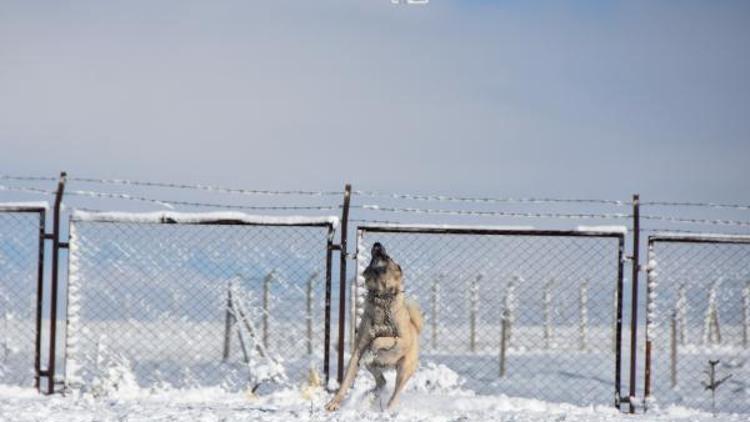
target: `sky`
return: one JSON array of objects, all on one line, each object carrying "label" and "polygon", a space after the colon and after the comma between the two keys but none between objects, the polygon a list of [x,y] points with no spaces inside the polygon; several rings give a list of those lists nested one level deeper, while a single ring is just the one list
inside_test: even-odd
[{"label": "sky", "polygon": [[743,1],[598,1],[542,2],[471,0],[432,0],[426,5],[394,5],[390,0],[240,1],[0,1],[0,174],[53,175],[63,169],[76,176],[113,177],[275,189],[339,189],[347,181],[357,188],[397,192],[621,198],[637,192],[650,199],[717,201],[750,204],[750,47],[750,3]]}]

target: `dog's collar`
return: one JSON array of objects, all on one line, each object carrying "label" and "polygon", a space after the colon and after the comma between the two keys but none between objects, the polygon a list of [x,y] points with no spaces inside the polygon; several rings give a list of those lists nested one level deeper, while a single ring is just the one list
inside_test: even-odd
[{"label": "dog's collar", "polygon": [[400,294],[402,294],[406,291],[400,290],[396,292],[392,293],[388,293],[378,294],[369,289],[368,294],[369,294],[374,297],[380,299],[391,299],[395,297]]}]

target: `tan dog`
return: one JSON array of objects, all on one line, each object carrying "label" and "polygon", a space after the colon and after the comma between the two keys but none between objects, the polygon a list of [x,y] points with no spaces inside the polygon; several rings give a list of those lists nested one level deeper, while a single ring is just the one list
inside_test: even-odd
[{"label": "tan dog", "polygon": [[418,305],[404,298],[401,267],[388,256],[383,246],[379,243],[375,243],[372,248],[372,260],[364,272],[366,288],[368,292],[363,316],[357,330],[353,351],[341,385],[335,395],[325,407],[330,411],[337,410],[354,381],[363,355],[367,352],[372,354],[372,361],[367,364],[367,368],[375,378],[376,384],[375,391],[381,391],[386,383],[383,371],[389,368],[395,368],[397,373],[395,388],[387,406],[390,411],[397,403],[398,396],[408,380],[416,370],[418,363],[419,334],[422,328],[423,320]]}]

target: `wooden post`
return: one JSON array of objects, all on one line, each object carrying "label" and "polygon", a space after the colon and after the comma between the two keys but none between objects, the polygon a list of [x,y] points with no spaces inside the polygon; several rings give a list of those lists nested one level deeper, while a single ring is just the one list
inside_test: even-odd
[{"label": "wooden post", "polygon": [[227,297],[225,317],[225,330],[223,350],[223,360],[226,361],[228,360],[230,354],[231,340],[231,331],[235,321],[234,316],[232,312],[233,307],[232,300],[232,295],[231,291],[232,287],[232,281],[230,280],[228,284],[227,291]]},{"label": "wooden post", "polygon": [[508,320],[510,315],[509,311],[505,309],[502,316],[501,321],[501,341],[500,345],[499,366],[499,376],[503,378],[506,374],[506,355],[508,335],[509,322]]},{"label": "wooden post", "polygon": [[470,288],[470,348],[471,352],[476,352],[476,328],[478,308],[479,296],[479,282],[483,276],[481,274],[472,280]]},{"label": "wooden post", "polygon": [[750,281],[748,281],[746,286],[743,290],[743,347],[746,348],[748,347],[749,339],[748,338],[750,334]]},{"label": "wooden post", "polygon": [[313,351],[313,312],[312,308],[313,300],[313,282],[317,277],[319,273],[315,272],[307,279],[306,300],[306,312],[307,334],[307,351],[308,355],[312,355]]},{"label": "wooden post", "polygon": [[551,340],[553,335],[552,330],[552,287],[555,280],[551,279],[545,284],[543,302],[544,306],[544,345],[545,349],[549,349],[551,346]]},{"label": "wooden post", "polygon": [[437,335],[438,325],[437,323],[438,319],[438,309],[440,281],[442,281],[444,274],[440,274],[433,280],[431,302],[431,326],[432,330],[431,337],[432,349],[435,350],[437,349],[437,341],[438,333]]},{"label": "wooden post", "polygon": [[265,349],[268,349],[269,331],[269,324],[270,302],[270,285],[273,278],[273,270],[264,278],[263,287],[263,317],[262,321],[263,325],[263,345]]},{"label": "wooden post", "polygon": [[672,314],[672,320],[670,324],[669,349],[670,353],[669,354],[670,359],[669,364],[669,370],[670,378],[672,381],[672,388],[677,387],[677,313],[673,311]]},{"label": "wooden post", "polygon": [[686,317],[687,319],[687,303],[686,286],[683,282],[678,289],[678,298],[675,306],[677,323],[677,336],[679,344],[684,346],[687,340],[687,336],[685,331],[687,328]]},{"label": "wooden post", "polygon": [[587,347],[588,327],[588,315],[587,311],[588,293],[588,280],[584,280],[580,288],[580,295],[579,299],[580,303],[580,328],[579,326],[580,334],[580,350],[584,351]]}]

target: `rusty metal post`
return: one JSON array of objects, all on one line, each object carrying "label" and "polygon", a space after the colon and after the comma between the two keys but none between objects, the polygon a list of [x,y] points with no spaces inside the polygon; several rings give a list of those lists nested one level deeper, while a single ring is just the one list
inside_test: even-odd
[{"label": "rusty metal post", "polygon": [[346,183],[345,187],[342,211],[341,228],[340,255],[340,271],[339,290],[340,298],[339,309],[338,334],[339,338],[338,345],[337,379],[340,384],[343,380],[344,364],[345,329],[346,307],[346,270],[347,264],[346,260],[348,256],[347,249],[348,224],[351,195],[351,185]]},{"label": "rusty metal post", "polygon": [[66,177],[66,172],[61,172],[58,184],[55,200],[53,216],[52,253],[52,263],[50,309],[50,338],[48,362],[48,394],[54,394],[55,378],[56,344],[57,318],[58,288],[58,278],[60,247],[60,210],[65,187]]},{"label": "rusty metal post", "polygon": [[41,367],[41,341],[42,319],[43,295],[44,262],[45,236],[45,226],[46,214],[45,210],[40,210],[39,233],[38,247],[37,280],[36,305],[35,340],[35,348],[34,367],[35,373],[34,386],[37,391],[41,393],[41,388],[40,379],[42,374]]},{"label": "rusty metal post", "polygon": [[[638,194],[633,194],[633,240],[632,273],[631,323],[630,366],[629,410],[631,414],[635,412],[636,376],[637,348],[637,325],[638,321],[637,317],[638,307],[638,283],[640,268],[639,258],[640,236],[640,199]],[[647,341],[647,363],[650,358],[649,344]]]}]

